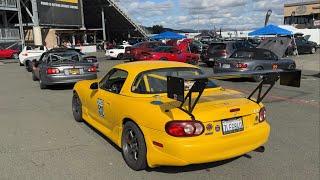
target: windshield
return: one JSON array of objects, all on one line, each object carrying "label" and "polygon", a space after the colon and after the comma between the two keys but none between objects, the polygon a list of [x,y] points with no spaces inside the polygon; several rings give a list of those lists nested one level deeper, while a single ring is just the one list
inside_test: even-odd
[{"label": "windshield", "polygon": [[231,55],[230,58],[234,58],[247,59],[253,59],[255,54],[253,53],[255,52],[247,51],[237,51]]},{"label": "windshield", "polygon": [[67,51],[65,52],[60,52],[50,53],[50,55],[49,62],[52,63],[68,62],[69,61],[74,62],[78,62],[83,60],[80,54],[74,51]]},{"label": "windshield", "polygon": [[[153,94],[166,93],[167,91],[167,76],[191,76],[189,75],[196,76],[202,75],[204,74],[200,69],[192,68],[166,68],[164,69],[160,69],[143,72],[138,75],[132,87],[132,92],[138,93],[141,94]],[[210,79],[207,85],[207,88],[212,88],[219,87],[212,81]]]}]

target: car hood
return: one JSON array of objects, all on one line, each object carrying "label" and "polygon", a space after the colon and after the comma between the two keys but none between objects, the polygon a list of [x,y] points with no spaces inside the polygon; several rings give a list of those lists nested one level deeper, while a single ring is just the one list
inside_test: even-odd
[{"label": "car hood", "polygon": [[292,40],[290,38],[284,37],[271,37],[273,38],[268,38],[261,42],[261,44],[256,48],[266,49],[271,51],[275,53],[279,58],[284,57],[285,53],[287,49],[291,43]]}]

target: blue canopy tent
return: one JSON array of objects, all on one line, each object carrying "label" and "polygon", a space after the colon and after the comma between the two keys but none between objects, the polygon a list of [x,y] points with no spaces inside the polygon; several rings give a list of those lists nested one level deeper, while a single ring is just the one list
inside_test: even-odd
[{"label": "blue canopy tent", "polygon": [[293,33],[292,32],[285,29],[283,29],[275,25],[270,24],[270,25],[264,27],[256,30],[252,32],[251,32],[247,35],[251,36],[255,36],[272,35],[293,35]]},{"label": "blue canopy tent", "polygon": [[156,40],[171,39],[182,39],[186,38],[186,36],[178,34],[179,33],[173,33],[175,32],[166,31],[168,32],[164,32],[154,36],[150,37],[150,39]]}]

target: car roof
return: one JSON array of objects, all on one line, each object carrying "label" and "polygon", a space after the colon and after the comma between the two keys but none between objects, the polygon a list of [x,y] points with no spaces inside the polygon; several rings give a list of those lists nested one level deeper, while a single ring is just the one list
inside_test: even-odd
[{"label": "car roof", "polygon": [[165,68],[171,68],[184,67],[197,68],[198,70],[198,67],[188,64],[179,62],[167,61],[139,61],[135,62],[125,63],[114,66],[114,68],[125,70],[125,71],[138,74],[138,73],[150,70],[160,69]]}]

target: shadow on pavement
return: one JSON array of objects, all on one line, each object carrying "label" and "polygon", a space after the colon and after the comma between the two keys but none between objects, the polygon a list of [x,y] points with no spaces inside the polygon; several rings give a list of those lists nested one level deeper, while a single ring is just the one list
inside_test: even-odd
[{"label": "shadow on pavement", "polygon": [[60,84],[58,85],[51,85],[46,88],[49,90],[72,90],[74,86],[74,84]]},{"label": "shadow on pavement", "polygon": [[238,159],[241,157],[245,157],[249,159],[253,158],[249,155],[245,154],[245,155],[238,157],[226,160],[209,163],[199,164],[184,166],[180,167],[170,166],[157,167],[152,169],[153,168],[149,168],[145,171],[152,172],[152,171],[159,172],[173,174],[179,173],[196,171],[200,170],[204,170],[208,172],[210,172],[210,169],[213,168],[218,167],[236,160],[237,159]]}]

